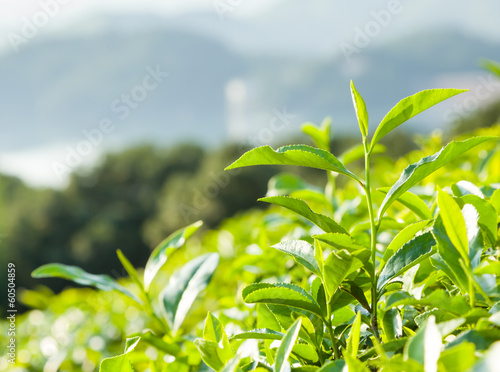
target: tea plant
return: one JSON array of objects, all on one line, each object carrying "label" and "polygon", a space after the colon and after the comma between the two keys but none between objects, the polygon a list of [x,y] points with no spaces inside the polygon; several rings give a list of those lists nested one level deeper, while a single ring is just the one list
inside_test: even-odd
[{"label": "tea plant", "polygon": [[[327,171],[328,182],[323,194],[307,189],[304,182],[285,176],[274,180],[279,186],[273,195],[259,199],[290,210],[316,226],[300,240],[285,240],[273,247],[289,255],[310,274],[304,287],[286,282],[263,281],[247,285],[242,292],[243,301],[256,305],[257,329],[228,337],[221,322],[210,313],[207,318],[202,338],[196,341],[204,362],[217,371],[247,371],[252,370],[339,371],[346,367],[350,371],[382,370],[387,371],[444,371],[487,370],[499,348],[500,330],[498,223],[500,208],[500,191],[497,185],[478,186],[464,180],[450,186],[454,195],[440,189],[428,197],[430,204],[412,190],[425,178],[471,149],[499,137],[481,136],[451,142],[439,151],[408,166],[392,186],[376,189],[386,197],[376,204],[371,161],[375,154],[384,151],[379,141],[398,126],[425,110],[464,91],[455,89],[438,89],[426,90],[404,99],[391,109],[368,140],[368,114],[364,100],[351,82],[351,92],[363,143],[337,158],[330,152],[329,122],[318,128],[307,124],[304,129],[318,146],[292,145],[273,150],[270,146],[259,147],[246,153],[226,169],[263,165],[286,165],[310,167]],[[357,194],[351,200],[336,184],[339,173],[352,180],[365,200],[367,219],[352,207],[361,203]],[[243,359],[236,346],[248,339],[261,340],[261,354]],[[364,179],[347,168],[345,164],[364,157]],[[397,202],[413,215],[404,221],[389,214]],[[308,206],[307,198],[334,217],[312,211]],[[290,191],[303,196],[303,200],[289,195]]]},{"label": "tea plant", "polygon": [[[193,362],[189,357],[189,345],[187,350],[185,344],[185,335],[180,335],[179,332],[187,314],[199,293],[207,287],[219,263],[219,255],[215,253],[207,253],[190,261],[174,273],[159,294],[153,294],[152,285],[155,278],[167,261],[169,255],[175,250],[183,246],[188,238],[200,228],[202,222],[198,222],[175,232],[157,246],[151,254],[144,270],[144,276],[140,278],[138,272],[121,251],[117,250],[118,257],[133,283],[135,283],[139,293],[136,295],[107,275],[96,275],[88,273],[78,267],[59,264],[47,264],[35,270],[32,274],[35,278],[57,277],[67,279],[82,285],[95,287],[103,291],[118,291],[132,300],[148,315],[154,326],[154,330],[145,329],[140,333],[131,335],[127,340],[124,353],[118,356],[104,359],[101,363],[99,370],[103,372],[128,371],[133,371],[131,354],[139,342],[146,343],[154,347],[160,352],[173,358],[174,362],[169,364],[169,368],[182,370],[189,367]],[[147,362],[150,368],[162,370],[165,366],[164,362],[157,363]]]}]

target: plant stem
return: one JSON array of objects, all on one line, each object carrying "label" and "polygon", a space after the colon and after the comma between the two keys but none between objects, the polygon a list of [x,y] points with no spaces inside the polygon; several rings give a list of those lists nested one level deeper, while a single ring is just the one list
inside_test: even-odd
[{"label": "plant stem", "polygon": [[371,236],[371,261],[373,268],[371,279],[372,283],[371,290],[371,323],[374,336],[380,343],[380,338],[378,329],[377,312],[377,303],[378,295],[377,288],[376,259],[376,240],[378,227],[375,222],[375,218],[373,208],[371,190],[370,167],[370,155],[367,150],[365,145],[365,192],[370,220]]}]

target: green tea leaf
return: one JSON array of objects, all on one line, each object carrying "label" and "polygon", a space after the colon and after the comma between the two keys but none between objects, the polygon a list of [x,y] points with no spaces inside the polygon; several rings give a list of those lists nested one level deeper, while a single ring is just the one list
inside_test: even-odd
[{"label": "green tea leaf", "polygon": [[286,283],[277,283],[273,284],[269,283],[255,283],[249,285],[243,289],[242,294],[243,300],[247,303],[262,303],[289,306],[308,311],[317,315],[323,317],[322,311],[319,306],[311,295],[301,288],[295,285]]},{"label": "green tea leaf", "polygon": [[353,104],[358,121],[359,125],[360,131],[364,139],[367,137],[368,131],[369,118],[365,103],[362,97],[356,89],[352,80],[351,81],[351,92]]},{"label": "green tea leaf", "polygon": [[482,61],[481,65],[483,68],[500,77],[500,63],[496,62],[497,61],[487,60],[487,59]]},{"label": "green tea leaf", "polygon": [[274,248],[290,255],[300,264],[315,274],[319,277],[323,277],[321,271],[315,258],[315,250],[310,244],[305,241],[299,240],[290,240],[288,241],[284,241],[272,246]]},{"label": "green tea leaf", "polygon": [[198,338],[193,342],[199,351],[202,359],[207,365],[217,371],[223,368],[224,364],[221,359],[218,352],[219,349],[217,343]]},{"label": "green tea leaf", "polygon": [[418,236],[410,241],[403,245],[403,247],[396,252],[389,259],[383,268],[380,274],[377,286],[377,289],[380,291],[394,278],[400,275],[434,253],[433,247],[437,244],[430,232]]},{"label": "green tea leaf", "polygon": [[[432,219],[432,214],[429,208],[425,202],[421,198],[414,194],[408,191],[406,191],[397,198],[396,200],[406,207],[412,211],[419,217],[425,220]],[[390,187],[384,187],[376,190],[386,194],[390,191]]]},{"label": "green tea leaf", "polygon": [[474,137],[460,142],[451,142],[437,153],[423,158],[418,162],[410,165],[404,170],[399,179],[391,188],[387,194],[379,209],[378,220],[383,216],[388,207],[404,193],[426,177],[472,148],[492,139],[496,139],[499,137]]},{"label": "green tea leaf", "polygon": [[398,293],[391,294],[386,301],[386,308],[397,307],[404,305],[419,306],[426,306],[430,308],[435,308],[446,311],[457,316],[462,316],[468,313],[471,309],[466,300],[461,295],[450,296],[443,290],[438,289],[434,291],[427,296],[425,296],[420,299],[416,299],[406,294],[406,293],[402,296]]},{"label": "green tea leaf", "polygon": [[416,334],[408,340],[407,344],[405,345],[404,352],[405,359],[411,358],[423,365],[425,371],[437,371],[437,363],[440,356],[442,345],[442,337],[436,325],[434,316],[430,316],[428,320],[424,326],[418,330]]},{"label": "green tea leaf", "polygon": [[466,263],[469,262],[469,249],[466,226],[465,221],[459,206],[452,197],[442,190],[439,190],[437,200],[440,212],[439,212],[447,235],[454,246],[458,251]]},{"label": "green tea leaf", "polygon": [[381,267],[383,267],[383,264],[398,250],[406,243],[413,239],[417,233],[421,231],[432,224],[432,220],[424,220],[408,225],[395,236],[385,251],[381,263]]},{"label": "green tea leaf", "polygon": [[278,332],[270,329],[264,328],[266,329],[256,329],[237,334],[231,337],[231,340],[258,339],[259,340],[281,340],[284,335],[282,332]]},{"label": "green tea leaf", "polygon": [[218,345],[218,353],[220,358],[223,363],[225,363],[235,356],[235,354],[230,344],[226,333],[223,325],[214,315],[209,312],[206,319],[204,328],[203,333],[203,338],[208,341],[212,341]]},{"label": "green tea leaf", "polygon": [[[360,159],[364,158],[365,153],[365,149],[364,144],[358,144],[360,145],[355,145],[351,147],[346,150],[338,157],[341,162],[346,165]],[[374,148],[371,154],[381,154],[386,152],[386,147],[378,143]]]},{"label": "green tea leaf", "polygon": [[135,337],[126,340],[126,346],[124,354],[113,357],[103,359],[101,363],[99,368],[99,372],[134,372],[132,364],[127,354],[133,351],[141,339],[141,337]]},{"label": "green tea leaf", "polygon": [[336,233],[328,233],[326,234],[314,235],[313,238],[326,243],[340,250],[344,249],[352,253],[353,252],[365,248],[348,235],[344,234]]},{"label": "green tea leaf", "polygon": [[138,274],[136,270],[130,262],[122,252],[122,251],[118,249],[117,251],[117,255],[120,261],[132,280],[133,280],[136,285],[142,290],[144,290],[143,284],[142,283],[139,278]]},{"label": "green tea leaf", "polygon": [[299,199],[294,198],[286,196],[277,196],[273,197],[266,197],[258,199],[260,201],[275,204],[286,208],[293,211],[298,214],[312,222],[326,232],[336,232],[344,234],[348,234],[346,230],[329,217],[313,212],[305,202]]},{"label": "green tea leaf", "polygon": [[183,246],[188,238],[202,226],[202,222],[200,221],[181,229],[180,229],[173,233],[156,247],[151,254],[146,264],[144,272],[144,287],[146,292],[148,291],[151,283],[158,272],[167,260],[167,255],[169,250],[176,249]]},{"label": "green tea leaf", "polygon": [[451,348],[446,349],[442,352],[439,358],[438,363],[438,370],[448,372],[461,372],[469,369],[473,365],[476,360],[475,353],[475,345],[468,342],[466,342]]},{"label": "green tea leaf", "polygon": [[274,368],[274,372],[286,372],[286,363],[292,351],[294,345],[297,340],[301,325],[301,318],[298,318],[287,331],[282,341],[280,346],[277,351],[276,356]]},{"label": "green tea leaf", "polygon": [[397,338],[401,338],[403,334],[402,318],[397,308],[392,308],[387,310],[384,314],[382,321],[385,337],[387,338],[387,342],[396,340]]},{"label": "green tea leaf", "polygon": [[347,353],[351,355],[352,357],[356,358],[358,353],[359,344],[360,338],[360,331],[362,322],[361,321],[361,314],[362,313],[358,312],[351,328],[351,332],[347,341]]},{"label": "green tea leaf", "polygon": [[477,221],[479,225],[485,232],[490,242],[494,246],[497,238],[497,218],[498,214],[494,206],[489,202],[475,195],[466,195],[457,200],[462,205],[459,205],[463,208],[462,204],[471,204],[476,209],[479,214],[479,220]]},{"label": "green tea leaf", "polygon": [[408,120],[431,107],[443,101],[456,95],[467,91],[468,90],[452,89],[432,89],[419,92],[411,96],[405,98],[396,104],[383,119],[375,132],[371,143],[370,150],[387,134]]},{"label": "green tea leaf", "polygon": [[219,255],[216,253],[209,253],[192,260],[175,273],[171,277],[167,285],[160,294],[163,313],[173,332],[175,334],[182,324],[192,304],[200,292],[206,288],[211,279],[213,274],[219,263]]},{"label": "green tea leaf", "polygon": [[361,181],[352,173],[333,155],[327,151],[304,145],[291,145],[279,148],[275,151],[270,146],[264,146],[256,148],[245,153],[235,162],[226,168],[226,170],[249,166],[262,165],[291,165],[308,167],[326,170],[346,175],[360,183]]},{"label": "green tea leaf", "polygon": [[327,292],[330,297],[327,301],[329,302],[331,298],[335,293],[344,279],[345,279],[348,274],[352,272],[353,258],[347,251],[343,250],[338,252],[331,252],[325,261],[324,267],[324,271],[325,283]]},{"label": "green tea leaf", "polygon": [[124,294],[138,303],[142,305],[142,301],[136,296],[130,292],[107,275],[101,275],[91,274],[78,267],[61,264],[52,264],[47,264],[38,268],[32,272],[32,278],[45,278],[56,277],[66,279],[82,285],[94,287],[104,291],[111,291],[115,290]]},{"label": "green tea leaf", "polygon": [[323,150],[330,151],[330,136],[331,118],[327,117],[323,121],[320,127],[317,126],[312,123],[307,123],[303,124],[302,128],[302,132],[308,135],[312,138],[314,142],[317,147]]}]

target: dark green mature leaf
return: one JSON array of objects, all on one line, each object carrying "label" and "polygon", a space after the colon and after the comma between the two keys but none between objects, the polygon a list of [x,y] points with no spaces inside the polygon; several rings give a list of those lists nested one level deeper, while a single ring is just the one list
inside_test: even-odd
[{"label": "dark green mature leaf", "polygon": [[498,137],[475,137],[459,142],[451,142],[437,153],[423,158],[418,162],[410,165],[404,170],[399,179],[391,188],[387,194],[379,209],[378,218],[380,219],[384,214],[388,207],[404,193],[419,182],[432,173],[472,148],[490,140],[499,138]]},{"label": "dark green mature leaf", "polygon": [[344,234],[348,234],[346,230],[329,217],[313,212],[306,203],[302,200],[294,198],[287,196],[277,196],[273,197],[268,197],[260,198],[259,201],[275,204],[286,208],[291,210],[307,219],[312,222],[326,232],[336,232]]},{"label": "dark green mature leaf", "polygon": [[391,257],[389,259],[383,268],[380,274],[377,286],[378,291],[380,291],[388,284],[390,280],[400,275],[434,253],[433,248],[436,244],[436,242],[430,232],[428,232],[416,237],[408,242]]},{"label": "dark green mature leaf", "polygon": [[264,328],[266,329],[256,329],[237,334],[231,337],[231,340],[235,339],[239,340],[246,339],[255,339],[264,340],[262,339],[271,340],[281,340],[284,335],[282,332],[278,332],[270,329]]},{"label": "dark green mature leaf", "polygon": [[78,267],[61,264],[47,264],[38,268],[32,272],[32,278],[44,278],[55,277],[67,279],[82,285],[95,287],[104,291],[111,291],[115,290],[124,294],[140,304],[143,302],[136,296],[130,292],[107,275],[101,275],[91,274]]},{"label": "dark green mature leaf", "polygon": [[465,221],[459,206],[452,197],[440,189],[438,192],[437,202],[440,210],[440,215],[447,235],[464,260],[465,264],[469,262],[469,249],[466,226]]},{"label": "dark green mature leaf", "polygon": [[158,245],[151,254],[146,264],[144,272],[144,285],[145,291],[148,291],[151,283],[158,272],[167,260],[168,251],[182,247],[188,238],[202,226],[202,222],[198,221],[184,228],[178,230],[173,233]]},{"label": "dark green mature leaf", "polygon": [[369,118],[365,103],[362,97],[356,89],[352,80],[351,81],[350,85],[351,87],[351,93],[353,104],[358,121],[361,134],[362,134],[363,138],[367,137],[368,130]]},{"label": "dark green mature leaf", "polygon": [[344,360],[340,359],[333,362],[331,361],[327,361],[325,365],[316,372],[342,372],[345,370],[346,364]]},{"label": "dark green mature leaf", "polygon": [[[412,211],[419,217],[425,220],[432,219],[432,214],[429,208],[425,202],[419,197],[411,192],[407,191],[399,196],[396,200],[405,206]],[[386,194],[390,191],[390,187],[384,187],[376,190]]]},{"label": "dark green mature leaf", "polygon": [[133,351],[141,339],[141,337],[134,337],[127,340],[124,354],[113,357],[103,359],[100,365],[99,370],[101,372],[134,372],[132,364],[127,354]]},{"label": "dark green mature leaf", "polygon": [[406,243],[414,238],[416,234],[432,224],[432,220],[424,220],[408,225],[395,236],[385,251],[382,259],[381,264],[382,265],[398,250]]},{"label": "dark green mature leaf", "polygon": [[161,303],[165,318],[169,324],[174,334],[178,331],[192,304],[200,292],[206,288],[211,279],[213,274],[219,263],[219,255],[216,253],[209,253],[192,260],[175,273],[170,278],[169,282],[160,295]]},{"label": "dark green mature leaf", "polygon": [[274,248],[290,255],[300,264],[318,276],[322,277],[321,271],[315,258],[315,252],[314,248],[310,244],[305,241],[299,240],[291,240],[289,241],[284,241],[272,246]]},{"label": "dark green mature leaf", "polygon": [[322,311],[312,296],[300,287],[292,284],[284,283],[255,283],[249,285],[243,289],[242,294],[243,300],[248,303],[262,303],[289,306],[308,311],[317,315],[323,317]]},{"label": "dark green mature leaf", "polygon": [[411,96],[405,98],[396,104],[382,120],[374,134],[370,147],[371,149],[387,134],[411,118],[433,106],[443,101],[456,95],[467,91],[468,90],[452,89],[432,89],[419,92]]},{"label": "dark green mature leaf", "polygon": [[275,151],[270,146],[264,146],[256,148],[245,153],[235,162],[226,168],[226,170],[249,166],[262,165],[288,165],[303,166],[331,171],[343,174],[361,183],[361,181],[352,173],[333,155],[327,151],[304,145],[291,145],[279,148]]},{"label": "dark green mature leaf", "polygon": [[286,363],[291,353],[295,343],[297,340],[301,325],[302,318],[298,318],[287,331],[277,351],[274,368],[274,372],[284,372],[286,369]]}]

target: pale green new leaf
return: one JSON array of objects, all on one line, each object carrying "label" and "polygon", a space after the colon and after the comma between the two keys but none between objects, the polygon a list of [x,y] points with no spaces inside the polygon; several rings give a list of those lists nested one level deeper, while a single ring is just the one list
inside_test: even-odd
[{"label": "pale green new leaf", "polygon": [[213,274],[219,263],[219,255],[216,253],[209,253],[192,260],[185,265],[179,270],[173,274],[164,290],[160,294],[160,301],[165,318],[169,324],[174,334],[178,331],[192,304],[200,292],[206,288],[211,279]]},{"label": "pale green new leaf", "polygon": [[136,296],[130,292],[107,275],[101,275],[91,274],[78,267],[55,263],[53,264],[47,264],[38,268],[32,272],[32,278],[43,278],[56,277],[66,279],[82,285],[95,287],[104,291],[111,291],[115,290],[124,294],[140,304],[143,302]]},{"label": "pale green new leaf", "polygon": [[202,339],[199,338],[194,341],[194,345],[196,346],[200,353],[201,357],[206,364],[213,369],[217,371],[221,369],[224,365],[224,363],[221,359],[218,352],[219,348],[215,342]]},{"label": "pale green new leaf", "polygon": [[405,359],[411,358],[424,366],[424,370],[428,372],[437,372],[437,363],[440,356],[442,345],[442,337],[437,326],[436,325],[434,316],[430,316],[425,325],[417,331],[415,335],[409,339],[405,346],[404,351]]},{"label": "pale green new leaf", "polygon": [[349,235],[336,233],[329,233],[325,234],[315,235],[312,237],[320,241],[328,244],[340,250],[344,249],[352,253],[361,249],[366,248],[358,243],[351,237]]},{"label": "pale green new leaf", "polygon": [[127,354],[133,351],[141,339],[141,337],[134,337],[126,340],[126,346],[124,354],[113,357],[103,359],[101,363],[99,368],[99,372],[134,372],[132,364]]},{"label": "pale green new leaf", "polygon": [[[346,165],[360,159],[364,158],[365,153],[365,149],[364,144],[359,144],[345,150],[338,158],[345,165]],[[371,153],[372,155],[377,154],[385,153],[386,147],[380,144],[377,144]]]},{"label": "pale green new leaf", "polygon": [[380,291],[394,278],[400,275],[434,253],[433,247],[437,244],[430,232],[427,232],[411,240],[405,244],[396,252],[389,259],[383,268],[380,274],[377,286],[377,289]]},{"label": "pale green new leaf", "polygon": [[342,282],[348,274],[352,272],[353,261],[353,257],[347,251],[343,250],[338,252],[331,252],[325,261],[324,266],[324,271],[325,283],[328,295],[331,297],[327,299],[328,303],[339,287]]},{"label": "pale green new leaf", "polygon": [[399,179],[391,188],[384,199],[379,209],[378,216],[379,221],[384,214],[388,207],[404,193],[426,177],[438,169],[457,158],[462,154],[474,147],[487,141],[498,138],[499,137],[475,137],[459,142],[451,142],[437,153],[423,158],[418,162],[410,165],[404,170]]},{"label": "pale green new leaf", "polygon": [[206,319],[203,332],[203,338],[208,341],[211,341],[217,344],[219,348],[218,351],[220,359],[224,363],[235,356],[235,354],[230,344],[226,333],[223,325],[213,314],[209,312]]},{"label": "pale green new leaf", "polygon": [[118,249],[117,251],[117,255],[120,261],[132,280],[133,280],[136,285],[142,290],[144,290],[143,284],[141,282],[139,278],[138,274],[136,270],[130,262],[122,252],[122,251]]},{"label": "pale green new leaf", "polygon": [[360,339],[361,319],[361,312],[358,312],[351,328],[351,332],[347,341],[347,353],[351,355],[352,357],[356,358],[358,353],[359,343]]},{"label": "pale green new leaf", "polygon": [[249,285],[243,289],[242,294],[243,300],[248,303],[261,303],[290,306],[311,312],[323,318],[323,315],[321,309],[312,296],[300,287],[292,284],[284,283],[255,283]]},{"label": "pale green new leaf", "polygon": [[[414,194],[408,191],[400,195],[396,200],[405,206],[412,211],[419,217],[425,220],[432,219],[432,214],[429,208],[425,202],[421,198]],[[390,191],[390,187],[384,187],[376,190],[386,194]]]},{"label": "pale green new leaf", "polygon": [[282,341],[280,346],[277,351],[276,355],[274,368],[274,372],[286,372],[286,363],[291,353],[295,343],[297,340],[301,325],[301,318],[298,318],[287,331]]},{"label": "pale green new leaf", "polygon": [[445,349],[441,354],[438,361],[439,370],[447,372],[460,372],[468,369],[473,365],[476,360],[475,353],[475,345],[469,342],[465,342],[458,345],[448,349]]},{"label": "pale green new leaf", "polygon": [[273,197],[266,197],[258,199],[260,201],[275,204],[286,208],[298,214],[312,222],[326,232],[336,232],[344,234],[347,234],[347,231],[333,220],[327,216],[313,212],[306,203],[302,200],[294,198],[287,196],[277,196]]},{"label": "pale green new leaf", "polygon": [[439,189],[437,200],[440,212],[439,212],[447,235],[452,243],[459,252],[465,263],[469,263],[469,249],[466,226],[465,221],[459,206],[453,198],[445,192]]},{"label": "pale green new leaf", "polygon": [[300,264],[318,276],[322,277],[321,271],[315,258],[315,250],[312,245],[311,245],[305,241],[299,240],[290,240],[288,241],[284,241],[272,246],[274,248],[290,255]]},{"label": "pale green new leaf", "polygon": [[237,334],[231,337],[231,340],[243,340],[248,339],[269,340],[281,340],[284,335],[282,332],[278,332],[270,329],[265,328],[263,329],[256,329]]},{"label": "pale green new leaf", "polygon": [[490,60],[483,60],[481,64],[483,68],[498,76],[500,79],[500,63]]},{"label": "pale green new leaf", "polygon": [[362,134],[363,138],[367,138],[368,130],[369,118],[365,103],[362,97],[356,89],[352,80],[350,84],[351,88],[351,93],[353,104],[358,121],[359,126],[361,134]]},{"label": "pale green new leaf", "polygon": [[148,291],[151,283],[158,272],[167,260],[167,256],[170,250],[179,248],[183,246],[188,238],[202,226],[202,222],[198,221],[184,228],[180,229],[173,233],[158,245],[151,254],[146,264],[144,272],[144,287],[146,292]]},{"label": "pale green new leaf", "polygon": [[370,150],[387,134],[411,118],[433,106],[443,101],[456,95],[467,91],[468,90],[454,89],[432,89],[419,92],[411,96],[405,98],[396,104],[383,119],[375,132],[370,146]]},{"label": "pale green new leaf", "polygon": [[406,243],[413,239],[417,233],[421,231],[432,224],[432,220],[423,220],[412,224],[408,225],[396,235],[386,249],[384,253],[383,257],[381,261],[381,267],[383,267],[383,264],[398,250]]},{"label": "pale green new leaf", "polygon": [[321,149],[328,151],[330,151],[330,136],[331,118],[327,117],[323,121],[320,127],[319,127],[312,123],[304,123],[302,127],[302,132],[310,136],[313,140],[316,146]]},{"label": "pale green new leaf", "polygon": [[333,155],[327,151],[305,145],[288,145],[275,150],[268,146],[264,146],[253,149],[244,154],[232,164],[226,168],[226,170],[249,166],[264,165],[291,165],[309,167],[331,171],[343,174],[361,183],[361,181],[352,173]]}]

